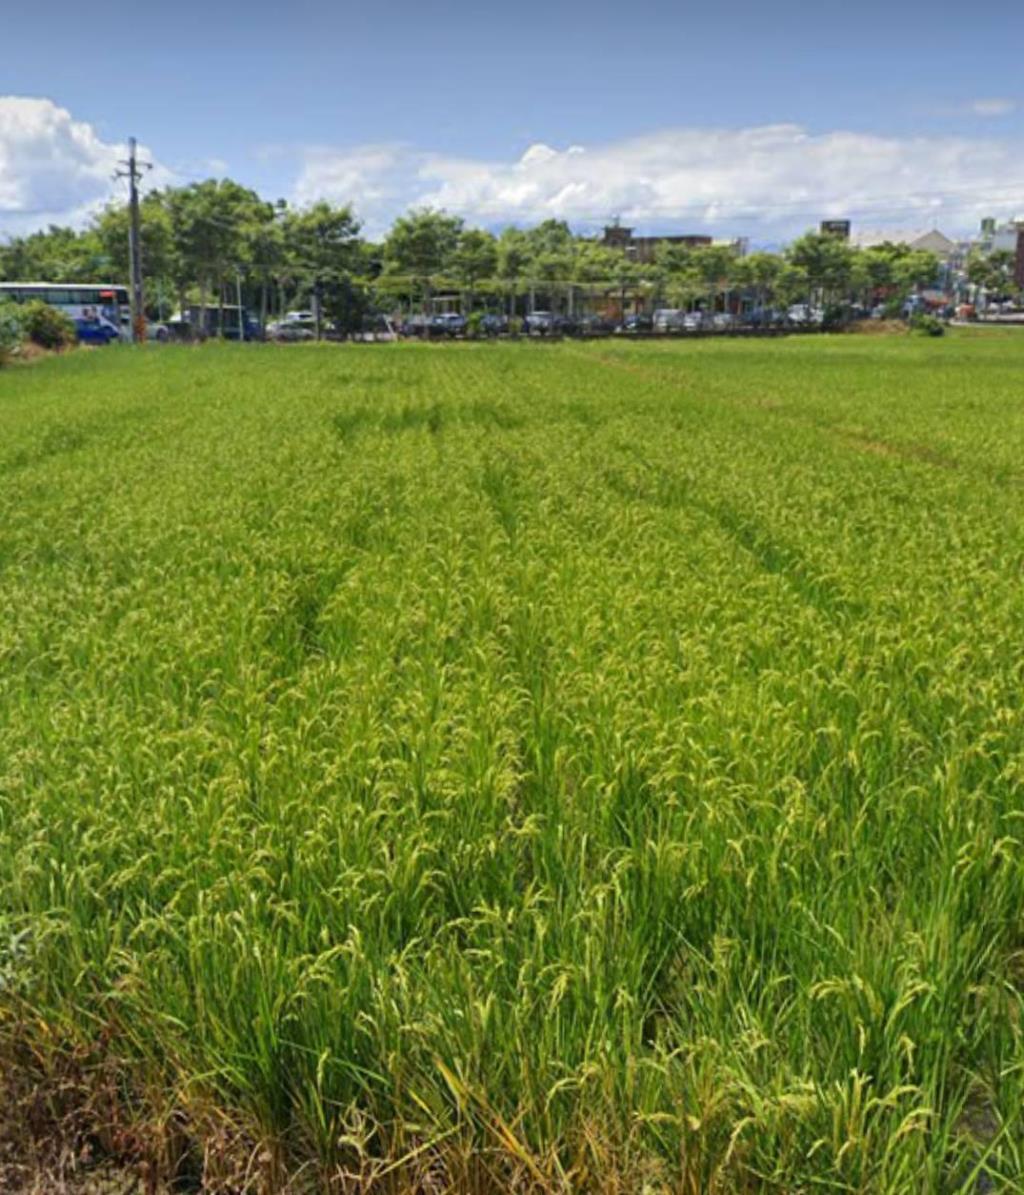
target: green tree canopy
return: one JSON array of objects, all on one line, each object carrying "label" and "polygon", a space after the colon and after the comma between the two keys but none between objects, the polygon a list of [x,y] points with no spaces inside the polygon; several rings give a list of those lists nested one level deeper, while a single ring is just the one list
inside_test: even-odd
[{"label": "green tree canopy", "polygon": [[833,235],[810,232],[793,242],[785,255],[791,264],[805,272],[811,288],[821,291],[823,301],[830,302],[849,285],[855,251],[845,240]]},{"label": "green tree canopy", "polygon": [[441,211],[422,209],[396,219],[384,242],[384,258],[386,269],[393,273],[404,274],[418,281],[428,290],[432,278],[449,270],[464,225],[461,219]]},{"label": "green tree canopy", "polygon": [[465,289],[471,298],[480,282],[495,276],[498,264],[498,249],[496,239],[491,233],[476,229],[464,229],[459,233],[454,251],[452,252],[449,265],[453,275]]}]

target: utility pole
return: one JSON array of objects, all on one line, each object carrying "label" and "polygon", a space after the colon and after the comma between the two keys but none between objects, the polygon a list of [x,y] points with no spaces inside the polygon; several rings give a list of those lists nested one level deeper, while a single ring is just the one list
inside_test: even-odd
[{"label": "utility pole", "polygon": [[245,325],[243,317],[241,276],[241,266],[236,264],[236,293],[238,313],[238,337],[239,343],[243,343],[245,339]]},{"label": "utility pole", "polygon": [[116,177],[128,178],[129,185],[129,253],[130,293],[133,342],[146,343],[146,328],[143,287],[142,252],[138,183],[141,179],[141,170],[151,169],[151,163],[138,163],[136,138],[132,137],[129,141],[129,156],[127,161],[123,160],[118,164],[126,167],[126,171],[119,171]]}]

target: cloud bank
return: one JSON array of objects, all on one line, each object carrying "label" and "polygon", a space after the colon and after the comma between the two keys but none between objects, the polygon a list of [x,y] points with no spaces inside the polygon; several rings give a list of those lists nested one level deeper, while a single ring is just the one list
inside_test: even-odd
[{"label": "cloud bank", "polygon": [[1024,209],[1024,167],[1020,145],[1001,140],[930,136],[904,138],[845,131],[813,133],[794,123],[736,129],[669,129],[604,145],[555,147],[537,143],[515,160],[445,156],[402,145],[363,146],[351,150],[311,149],[305,152],[293,197],[300,204],[322,198],[352,203],[372,231],[379,231],[399,212],[411,206],[441,207],[483,224],[525,223],[558,216],[580,226],[596,226],[616,215],[638,227],[747,232],[763,238],[799,231],[821,218],[852,217],[874,224],[938,224],[953,231],[973,228],[979,216],[1011,214]]},{"label": "cloud bank", "polygon": [[68,111],[48,99],[0,95],[0,233],[27,232],[50,223],[79,224],[116,192],[113,177],[119,159],[126,155],[126,145],[104,142],[89,123],[74,119]]},{"label": "cloud bank", "polygon": [[[485,227],[531,223],[550,217],[565,219],[581,230],[594,229],[616,216],[644,231],[688,231],[750,236],[757,243],[779,242],[825,218],[849,217],[869,227],[935,225],[950,233],[972,230],[980,217],[1024,214],[1024,137],[895,136],[853,131],[813,132],[797,124],[770,124],[738,129],[671,128],[603,144],[533,145],[515,158],[452,156],[405,144],[308,147],[291,159],[291,199],[302,205],[322,198],[352,203],[370,235],[382,234],[395,216],[416,205],[445,208]],[[126,147],[102,139],[93,127],[47,98],[0,97],[0,235],[26,232],[53,222],[77,225],[125,186],[111,180]],[[992,98],[971,101],[975,114],[995,116],[1012,110],[1014,100]],[[146,181],[160,185],[175,178],[159,165]]]}]

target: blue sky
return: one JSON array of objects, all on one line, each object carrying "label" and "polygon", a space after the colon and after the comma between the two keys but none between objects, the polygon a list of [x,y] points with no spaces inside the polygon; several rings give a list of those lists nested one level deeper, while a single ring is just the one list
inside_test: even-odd
[{"label": "blue sky", "polygon": [[1024,78],[1021,71],[1024,13],[1009,6],[944,11],[936,2],[734,1],[728,5],[650,0],[641,5],[565,2],[458,5],[438,0],[359,6],[321,1],[141,4],[131,11],[52,0],[43,9],[20,3],[4,14],[5,56],[0,104],[0,232],[17,232],[52,218],[80,219],[109,192],[103,176],[129,133],[145,144],[165,182],[228,173],[273,198],[351,200],[372,232],[412,203],[442,204],[479,223],[497,225],[559,215],[586,227],[616,214],[642,228],[713,228],[766,241],[798,231],[821,215],[853,214],[860,223],[971,227],[979,214],[1024,211]]}]

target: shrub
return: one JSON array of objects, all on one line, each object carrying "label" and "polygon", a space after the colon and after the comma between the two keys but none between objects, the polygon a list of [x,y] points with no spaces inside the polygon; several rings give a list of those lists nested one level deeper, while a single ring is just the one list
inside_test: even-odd
[{"label": "shrub", "polygon": [[911,317],[910,324],[912,331],[920,335],[935,337],[944,336],[945,326],[936,316],[928,314],[917,314]]},{"label": "shrub", "polygon": [[481,335],[483,317],[483,313],[479,311],[472,311],[467,318],[466,335],[470,338],[477,338]]},{"label": "shrub", "polygon": [[17,352],[23,340],[24,336],[20,309],[14,304],[9,302],[2,302],[0,306],[0,366],[8,360]]},{"label": "shrub", "polygon": [[41,301],[32,301],[23,306],[20,317],[25,336],[34,343],[45,349],[60,349],[74,345],[77,340],[75,325],[69,316],[46,303]]},{"label": "shrub", "polygon": [[844,327],[848,324],[850,317],[848,307],[842,304],[830,304],[824,309],[822,320],[822,329],[827,331],[834,330]]},{"label": "shrub", "polygon": [[509,333],[513,336],[518,336],[525,331],[525,322],[522,317],[514,316],[509,319]]}]

